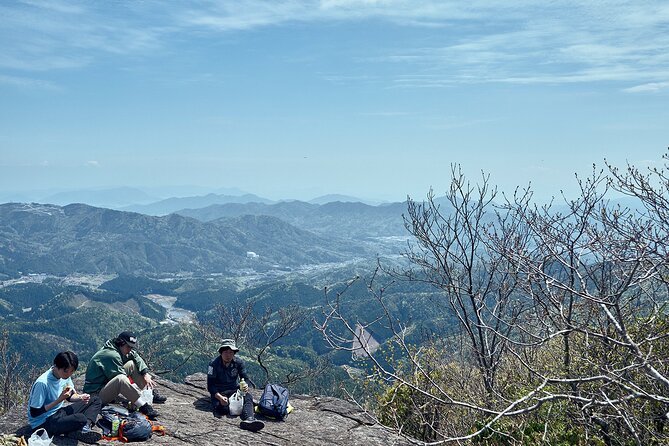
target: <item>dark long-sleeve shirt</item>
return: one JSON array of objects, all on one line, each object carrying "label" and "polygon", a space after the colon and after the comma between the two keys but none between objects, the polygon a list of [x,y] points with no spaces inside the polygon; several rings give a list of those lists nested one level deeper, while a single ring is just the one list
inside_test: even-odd
[{"label": "dark long-sleeve shirt", "polygon": [[239,378],[244,378],[250,385],[254,386],[246,372],[243,360],[235,357],[227,368],[223,363],[222,358],[219,356],[209,363],[207,378],[207,388],[212,397],[217,393],[228,396],[235,392],[238,387]]}]

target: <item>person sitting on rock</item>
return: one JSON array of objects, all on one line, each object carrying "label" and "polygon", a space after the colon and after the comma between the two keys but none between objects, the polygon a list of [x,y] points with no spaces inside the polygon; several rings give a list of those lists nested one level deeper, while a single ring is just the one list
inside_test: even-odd
[{"label": "person sitting on rock", "polygon": [[[28,420],[33,431],[43,427],[50,436],[65,434],[80,441],[91,444],[95,443],[101,438],[100,434],[91,430],[101,410],[101,402],[99,398],[85,393],[76,393],[71,376],[77,369],[79,362],[76,353],[69,351],[65,351],[57,354],[53,362],[53,366],[39,377],[32,386],[28,402]],[[63,405],[65,400],[72,403],[68,405]]]},{"label": "person sitting on rock", "polygon": [[[211,396],[214,415],[218,417],[229,414],[229,397],[235,393],[239,387],[244,394],[240,428],[255,432],[261,430],[264,426],[263,422],[255,419],[252,395],[248,391],[248,381],[255,387],[246,372],[243,360],[234,356],[239,351],[233,339],[224,339],[219,349],[219,355],[209,363],[207,377],[207,388]],[[244,378],[244,382],[239,382],[240,378]]]},{"label": "person sitting on rock", "polygon": [[[104,405],[114,401],[120,394],[135,405],[139,411],[150,419],[154,421],[159,414],[150,403],[141,398],[140,389],[154,389],[155,383],[152,377],[148,372],[148,367],[142,358],[134,349],[137,343],[137,337],[130,331],[124,331],[115,338],[106,341],[104,345],[90,360],[85,376],[84,391],[98,395]],[[166,398],[153,390],[153,403],[164,403]]]}]

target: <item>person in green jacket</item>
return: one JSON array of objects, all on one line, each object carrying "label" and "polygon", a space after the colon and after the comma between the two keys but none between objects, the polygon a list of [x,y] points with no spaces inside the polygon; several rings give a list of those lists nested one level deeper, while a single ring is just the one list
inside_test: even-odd
[{"label": "person in green jacket", "polygon": [[[159,414],[149,403],[141,398],[141,388],[153,389],[155,385],[152,377],[148,372],[148,367],[143,359],[134,349],[137,343],[137,337],[130,331],[124,331],[115,338],[106,341],[104,345],[91,359],[88,365],[85,377],[84,392],[99,396],[103,405],[114,401],[120,394],[135,405],[139,411],[151,419],[155,419]],[[163,403],[166,398],[154,392],[154,403]]]}]

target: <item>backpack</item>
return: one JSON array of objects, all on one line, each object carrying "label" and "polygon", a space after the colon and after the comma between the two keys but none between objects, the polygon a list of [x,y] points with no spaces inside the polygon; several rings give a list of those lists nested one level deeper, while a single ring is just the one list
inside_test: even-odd
[{"label": "backpack", "polygon": [[261,395],[258,405],[259,411],[262,415],[282,420],[288,415],[288,410],[289,390],[277,384],[267,384]]},{"label": "backpack", "polygon": [[[142,414],[138,412],[130,412],[123,408],[112,406],[107,406],[102,409],[100,418],[96,424],[102,429],[103,438],[107,440],[119,440],[123,442],[145,441],[149,439],[154,431],[164,434],[164,429],[162,426],[154,425]],[[120,421],[117,436],[112,436],[112,422],[117,417]]]}]

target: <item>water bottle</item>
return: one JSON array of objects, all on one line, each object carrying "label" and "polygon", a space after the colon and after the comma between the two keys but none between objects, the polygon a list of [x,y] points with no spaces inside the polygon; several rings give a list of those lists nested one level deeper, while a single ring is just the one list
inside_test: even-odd
[{"label": "water bottle", "polygon": [[114,437],[118,436],[120,423],[120,419],[118,417],[116,415],[112,421],[112,427],[111,436]]},{"label": "water bottle", "polygon": [[246,384],[244,378],[241,378],[239,386],[239,390],[240,389],[242,394],[246,394]]}]

